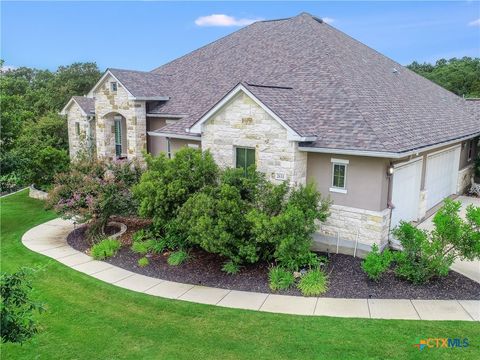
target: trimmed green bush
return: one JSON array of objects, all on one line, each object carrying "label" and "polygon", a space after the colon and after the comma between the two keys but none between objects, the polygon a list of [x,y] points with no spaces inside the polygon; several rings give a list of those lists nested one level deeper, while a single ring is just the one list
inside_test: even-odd
[{"label": "trimmed green bush", "polygon": [[304,296],[317,296],[326,292],[328,288],[328,279],[326,274],[322,270],[318,269],[312,269],[302,276],[297,286],[298,288]]},{"label": "trimmed green bush", "polygon": [[270,288],[274,291],[280,290],[284,290],[289,288],[293,285],[295,281],[293,273],[289,271],[277,266],[278,267],[272,267],[269,271],[269,284]]},{"label": "trimmed green bush", "polygon": [[138,265],[141,267],[145,267],[149,265],[149,261],[147,257],[143,257],[138,260]]},{"label": "trimmed green bush", "polygon": [[177,250],[179,251],[173,252],[171,253],[168,258],[167,261],[168,264],[174,266],[178,266],[180,265],[188,259],[188,253],[182,250]]},{"label": "trimmed green bush", "polygon": [[367,274],[368,278],[374,281],[378,281],[381,277],[389,268],[392,262],[394,257],[392,252],[388,249],[380,253],[377,245],[373,244],[370,252],[362,262],[361,266],[362,266],[363,271]]},{"label": "trimmed green bush", "polygon": [[120,249],[121,245],[119,241],[115,239],[105,239],[94,245],[91,249],[91,256],[97,260],[102,260],[114,256],[117,252]]},{"label": "trimmed green bush", "polygon": [[238,273],[240,270],[240,266],[232,261],[228,261],[223,265],[222,270],[228,274],[232,275]]}]

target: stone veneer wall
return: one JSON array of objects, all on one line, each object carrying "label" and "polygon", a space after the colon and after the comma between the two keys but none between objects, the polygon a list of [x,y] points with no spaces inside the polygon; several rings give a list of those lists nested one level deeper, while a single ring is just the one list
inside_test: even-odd
[{"label": "stone veneer wall", "polygon": [[[86,145],[86,137],[88,133],[88,123],[87,116],[84,115],[76,102],[73,102],[69,108],[67,114],[68,135],[69,143],[69,150],[70,158],[74,158],[79,150]],[[80,133],[78,136],[76,133],[76,125],[77,121],[80,125]]]},{"label": "stone veneer wall", "polygon": [[464,193],[470,188],[471,184],[471,179],[474,174],[474,165],[472,164],[458,171],[457,186],[456,193],[460,195]]},{"label": "stone veneer wall", "polygon": [[338,243],[338,253],[353,254],[356,252],[356,256],[363,256],[370,251],[372,245],[377,244],[381,249],[387,245],[389,237],[390,214],[391,210],[387,209],[380,211],[373,211],[337,205],[333,204],[330,210],[331,214],[325,223],[321,223],[318,231],[314,236],[314,249],[321,251],[337,252],[337,241]]},{"label": "stone veneer wall", "polygon": [[256,152],[256,165],[258,170],[267,174],[268,178],[275,182],[282,181],[278,178],[283,175],[285,180],[292,184],[306,184],[307,153],[298,151],[298,143],[287,140],[287,130],[283,127],[248,96],[241,92],[203,125],[202,134],[202,149],[210,151],[218,164],[223,167],[235,167],[235,147],[255,148]]},{"label": "stone veneer wall", "polygon": [[146,149],[146,116],[145,101],[137,101],[128,99],[128,92],[124,89],[120,83],[117,83],[117,92],[110,92],[110,82],[115,81],[112,77],[107,77],[94,94],[95,99],[96,129],[97,153],[98,157],[111,158],[115,158],[114,123],[114,116],[117,114],[121,115],[126,119],[127,137],[127,155],[128,159],[138,158],[142,160],[142,150]]}]

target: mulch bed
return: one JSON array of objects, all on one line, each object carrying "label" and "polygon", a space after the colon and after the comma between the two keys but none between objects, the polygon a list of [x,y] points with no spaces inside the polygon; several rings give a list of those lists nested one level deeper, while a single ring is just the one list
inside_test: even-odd
[{"label": "mulch bed", "polygon": [[[408,282],[397,278],[391,270],[377,283],[369,280],[361,268],[361,259],[341,254],[330,254],[329,263],[326,270],[329,275],[329,289],[322,297],[345,298],[377,298],[400,299],[445,299],[476,300],[480,299],[480,284],[454,271],[450,271],[447,277],[421,285],[414,285]],[[138,266],[137,261],[143,256],[132,252],[127,245],[122,247],[115,257],[105,260],[116,266],[141,274],[171,281],[236,290],[251,291],[267,293],[273,293],[268,286],[268,263],[259,263],[242,267],[240,273],[232,276],[220,271],[225,259],[213,254],[208,253],[200,249],[191,249],[189,261],[179,266],[171,266],[167,264],[168,253],[150,257],[150,264],[143,268]],[[82,226],[70,233],[67,239],[68,244],[79,251],[88,252],[89,246],[85,239],[86,226]],[[127,220],[134,229],[128,231],[129,236],[122,236],[122,244],[130,244],[131,234],[145,225],[138,221]],[[295,287],[286,291],[279,291],[274,293],[289,295],[302,295]]]}]

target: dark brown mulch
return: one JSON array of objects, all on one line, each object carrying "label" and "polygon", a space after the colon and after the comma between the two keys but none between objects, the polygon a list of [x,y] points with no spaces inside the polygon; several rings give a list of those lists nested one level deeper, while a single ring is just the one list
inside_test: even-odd
[{"label": "dark brown mulch", "polygon": [[[370,281],[360,267],[361,259],[346,255],[334,254],[329,256],[329,263],[326,270],[329,275],[329,290],[322,296],[338,298],[370,298],[411,299],[460,299],[465,300],[480,299],[480,284],[452,270],[447,277],[421,285],[414,285],[408,282],[397,278],[391,270],[377,283]],[[272,293],[268,286],[268,273],[269,263],[260,263],[242,267],[240,273],[235,275],[229,275],[220,271],[225,259],[198,249],[191,250],[189,259],[186,263],[179,266],[171,266],[167,264],[168,253],[150,258],[150,263],[147,267],[141,268],[136,263],[142,256],[132,252],[128,246],[123,246],[115,257],[111,258],[105,261],[117,266],[140,274],[172,281],[237,290]],[[85,229],[84,225],[69,234],[67,240],[70,245],[79,251],[88,252],[89,247],[84,237]],[[286,291],[279,291],[278,294],[301,295],[297,289],[293,288]]]}]

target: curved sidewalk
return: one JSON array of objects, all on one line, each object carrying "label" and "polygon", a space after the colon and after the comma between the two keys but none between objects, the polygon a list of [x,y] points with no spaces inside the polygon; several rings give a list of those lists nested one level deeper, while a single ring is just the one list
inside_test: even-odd
[{"label": "curved sidewalk", "polygon": [[304,315],[319,315],[341,317],[423,320],[455,320],[480,321],[480,300],[423,300],[371,299],[349,299],[290,296],[230,290],[172,282],[142,275],[120,268],[108,263],[94,260],[89,256],[70,247],[66,241],[67,236],[74,228],[73,222],[60,219],[56,219],[35,227],[26,232],[22,238],[22,243],[31,250],[54,259],[76,270],[108,283],[127,289],[138,292],[166,298],[182,300],[225,307],[280,313]]}]

